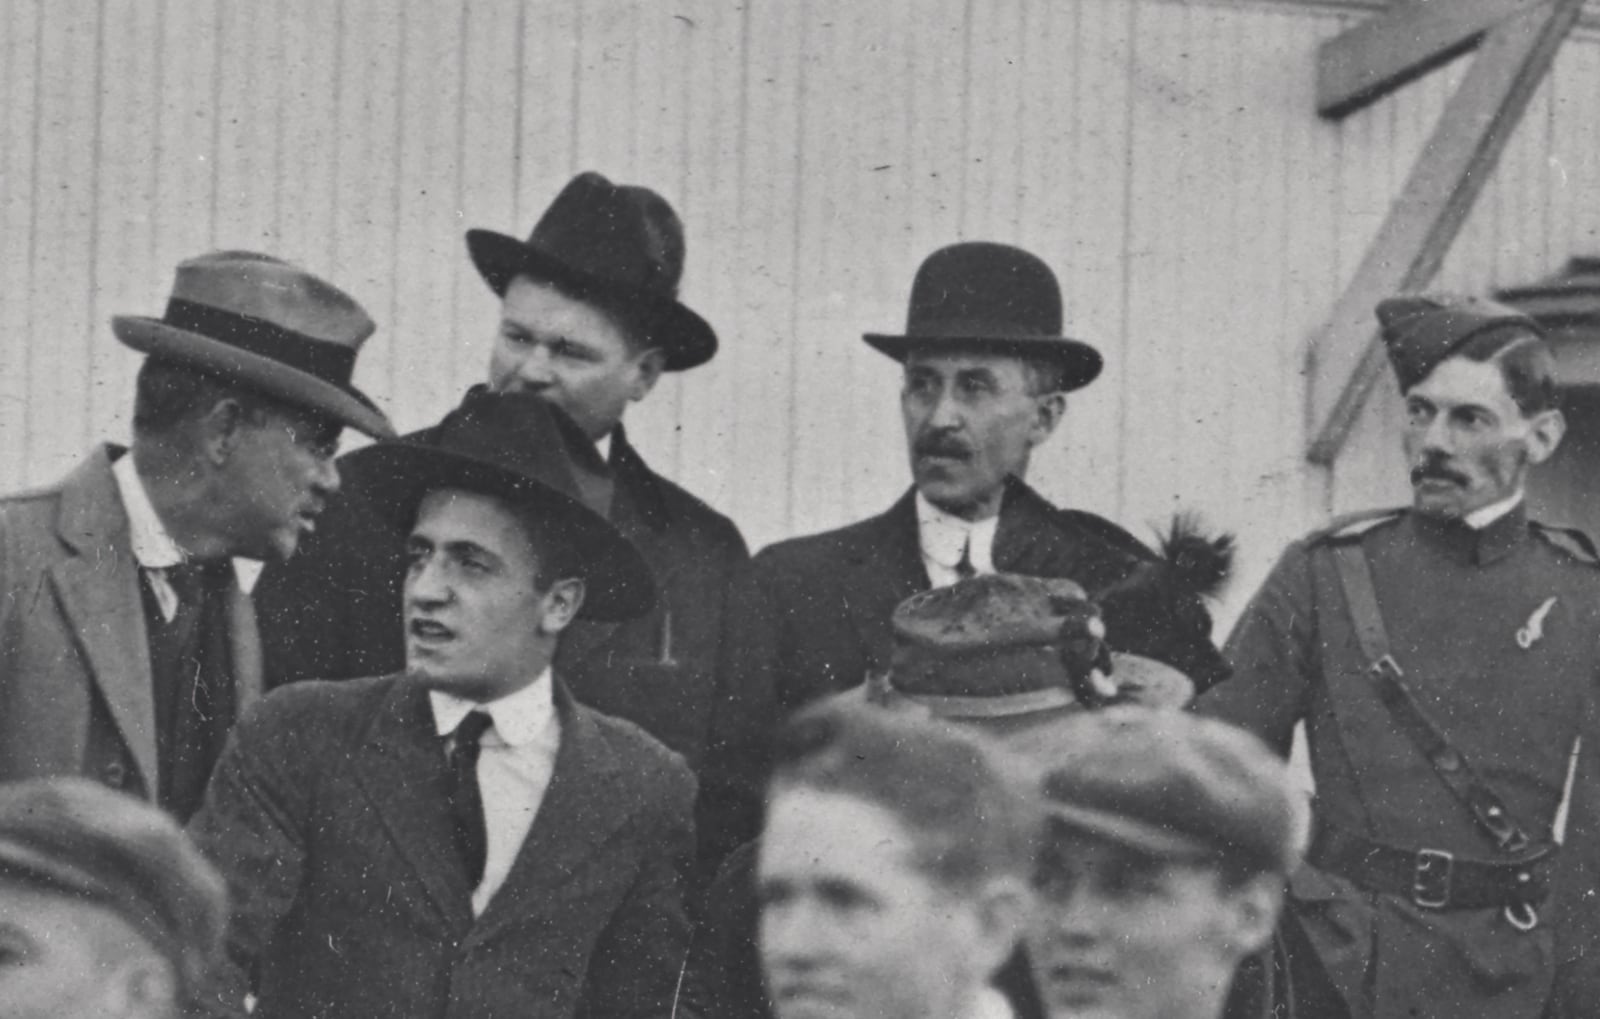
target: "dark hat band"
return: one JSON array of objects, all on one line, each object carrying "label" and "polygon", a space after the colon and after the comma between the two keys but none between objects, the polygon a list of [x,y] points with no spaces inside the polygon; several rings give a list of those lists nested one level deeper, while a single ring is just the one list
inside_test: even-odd
[{"label": "dark hat band", "polygon": [[1059,326],[1053,331],[1039,323],[1017,320],[1001,322],[992,317],[988,318],[942,317],[935,314],[919,314],[908,320],[907,333],[918,339],[944,339],[953,340],[976,339],[1053,339],[1060,330]]},{"label": "dark hat band", "polygon": [[354,370],[357,353],[356,349],[314,338],[253,316],[224,310],[179,298],[170,299],[162,321],[171,327],[199,334],[257,356],[268,358],[321,379],[342,389],[347,389]]}]

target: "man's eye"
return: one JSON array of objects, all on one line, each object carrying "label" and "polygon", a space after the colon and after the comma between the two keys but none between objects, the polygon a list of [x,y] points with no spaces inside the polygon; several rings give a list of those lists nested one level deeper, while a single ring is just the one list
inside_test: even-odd
[{"label": "man's eye", "polygon": [[987,395],[993,391],[993,385],[988,379],[964,379],[961,384],[961,388],[964,393],[971,396],[982,396]]}]

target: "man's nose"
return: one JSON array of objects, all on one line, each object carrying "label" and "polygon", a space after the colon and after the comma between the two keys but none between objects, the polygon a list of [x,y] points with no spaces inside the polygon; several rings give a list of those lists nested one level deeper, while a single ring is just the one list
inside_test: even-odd
[{"label": "man's nose", "polygon": [[547,346],[541,343],[531,343],[526,346],[526,351],[517,364],[515,375],[517,379],[523,386],[535,390],[541,389],[553,383],[552,359]]},{"label": "man's nose", "polygon": [[816,964],[831,942],[828,930],[817,909],[801,904],[787,904],[781,907],[769,908],[763,912],[760,930],[762,955],[772,964],[796,968],[803,968]]},{"label": "man's nose", "polygon": [[960,427],[964,422],[960,405],[948,388],[942,388],[934,397],[928,418],[928,427],[939,430],[952,430]]},{"label": "man's nose", "polygon": [[406,598],[409,603],[421,606],[432,606],[445,603],[450,598],[450,587],[437,560],[431,557],[413,566],[405,587]]},{"label": "man's nose", "polygon": [[313,483],[318,490],[326,494],[338,493],[342,486],[342,479],[336,460],[332,455],[320,461],[318,470]]},{"label": "man's nose", "polygon": [[1423,451],[1448,453],[1454,451],[1454,437],[1450,429],[1446,415],[1440,414],[1433,417],[1422,429],[1420,446]]}]

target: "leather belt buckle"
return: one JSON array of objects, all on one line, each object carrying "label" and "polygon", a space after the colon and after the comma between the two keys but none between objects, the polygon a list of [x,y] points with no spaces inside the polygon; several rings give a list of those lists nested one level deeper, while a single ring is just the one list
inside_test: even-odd
[{"label": "leather belt buckle", "polygon": [[1422,908],[1442,909],[1448,906],[1450,899],[1454,860],[1453,854],[1447,851],[1431,849],[1421,849],[1415,853],[1411,898],[1415,905]]}]

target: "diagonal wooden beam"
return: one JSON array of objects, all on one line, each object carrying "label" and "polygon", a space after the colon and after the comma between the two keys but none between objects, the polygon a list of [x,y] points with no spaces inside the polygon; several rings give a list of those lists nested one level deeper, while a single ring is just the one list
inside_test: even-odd
[{"label": "diagonal wooden beam", "polygon": [[1314,463],[1328,465],[1337,457],[1386,361],[1376,334],[1372,310],[1379,300],[1393,293],[1420,288],[1433,278],[1500,156],[1581,9],[1583,0],[1544,0],[1490,30],[1456,93],[1450,98],[1437,125],[1346,290],[1339,299],[1328,321],[1313,338],[1308,356],[1311,422],[1317,430],[1307,454]]},{"label": "diagonal wooden beam", "polygon": [[1512,17],[1541,4],[1542,0],[1398,0],[1385,10],[1326,41],[1319,48],[1317,60],[1317,111],[1322,117],[1339,119],[1372,103],[1474,46],[1488,30]]}]

